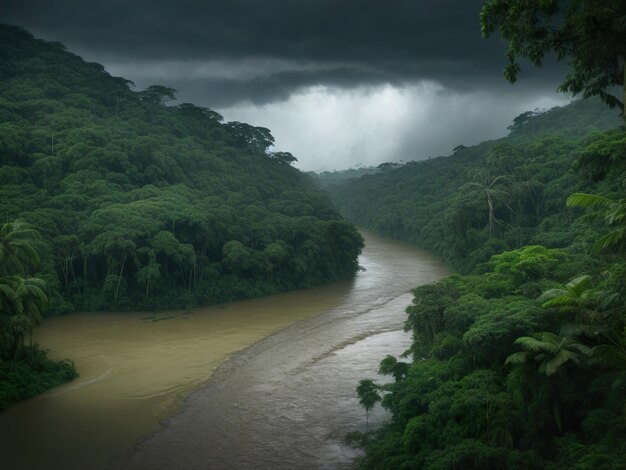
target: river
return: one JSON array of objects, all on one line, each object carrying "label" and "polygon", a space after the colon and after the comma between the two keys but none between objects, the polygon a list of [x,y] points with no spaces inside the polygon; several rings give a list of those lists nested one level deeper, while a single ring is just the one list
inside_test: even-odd
[{"label": "river", "polygon": [[[267,469],[348,468],[358,451],[342,443],[346,432],[365,429],[365,415],[354,390],[360,379],[367,377],[384,380],[376,374],[379,361],[387,354],[399,355],[410,345],[410,336],[401,331],[412,287],[438,279],[449,271],[432,255],[403,243],[365,233],[366,246],[358,262],[365,268],[355,279],[311,289],[183,312],[147,313],[79,313],[48,320],[35,331],[35,340],[50,350],[51,357],[74,359],[81,378],[0,413],[0,453],[6,468],[35,469]],[[387,417],[379,406],[369,418],[374,426]]]}]

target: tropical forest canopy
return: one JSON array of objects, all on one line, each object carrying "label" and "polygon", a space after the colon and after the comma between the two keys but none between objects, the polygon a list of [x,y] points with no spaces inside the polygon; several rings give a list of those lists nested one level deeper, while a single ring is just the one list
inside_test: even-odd
[{"label": "tropical forest canopy", "polygon": [[110,309],[185,307],[268,294],[330,282],[354,274],[363,241],[352,225],[340,217],[308,177],[291,166],[295,159],[289,152],[270,152],[274,140],[268,129],[237,122],[224,122],[217,112],[187,103],[167,106],[176,97],[173,89],[158,85],[136,92],[129,80],[110,76],[100,64],[86,62],[58,43],[39,40],[21,28],[5,25],[0,27],[0,217],[5,223],[20,220],[42,234],[36,243],[42,262],[28,273],[45,281],[51,312]]},{"label": "tropical forest canopy", "polygon": [[390,422],[374,432],[356,436],[367,451],[359,466],[372,469],[531,468],[623,469],[626,443],[626,271],[624,260],[626,210],[624,191],[626,168],[626,134],[617,115],[598,101],[580,101],[542,113],[525,113],[514,120],[509,137],[471,147],[458,146],[452,156],[411,163],[396,169],[329,185],[336,206],[358,225],[434,250],[462,272],[434,284],[416,288],[405,326],[413,334],[413,342],[406,359],[389,356],[380,363],[380,372],[394,379],[384,386],[365,378],[357,390],[366,409],[378,401],[393,414]]},{"label": "tropical forest canopy", "polygon": [[[626,131],[616,113],[594,101],[581,101],[545,112],[526,112],[515,119],[508,137],[470,147],[458,146],[451,155],[328,186],[340,210],[356,223],[436,251],[463,273],[415,289],[404,328],[412,333],[412,347],[400,358],[387,356],[380,363],[379,373],[390,376],[391,383],[381,384],[365,377],[355,389],[367,413],[378,401],[393,414],[391,420],[376,431],[351,435],[366,451],[358,466],[369,469],[626,469],[626,275]],[[550,51],[570,63],[562,90],[596,97],[626,117],[620,93],[611,93],[611,86],[625,86],[625,2],[486,0],[480,17],[485,37],[497,30],[509,43],[505,78],[514,83],[520,70],[519,58],[527,58],[537,66]]]},{"label": "tropical forest canopy", "polygon": [[479,263],[488,261],[493,254],[531,244],[559,248],[592,239],[599,233],[577,217],[581,213],[565,210],[565,200],[573,191],[589,192],[599,187],[610,196],[619,194],[621,182],[618,178],[599,181],[606,171],[605,166],[625,154],[626,138],[621,130],[610,130],[620,124],[619,116],[597,100],[584,100],[544,112],[525,112],[514,120],[508,137],[468,147],[459,144],[451,156],[407,163],[404,167],[328,185],[333,201],[341,213],[362,227],[433,250],[459,271],[468,272]]}]

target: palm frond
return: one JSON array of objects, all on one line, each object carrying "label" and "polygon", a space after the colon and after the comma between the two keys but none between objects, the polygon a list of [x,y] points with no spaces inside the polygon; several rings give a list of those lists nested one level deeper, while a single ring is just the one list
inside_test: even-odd
[{"label": "palm frond", "polygon": [[621,227],[603,236],[595,242],[593,248],[593,252],[599,252],[607,248],[620,242],[624,238],[626,231],[626,227]]},{"label": "palm frond", "polygon": [[591,276],[584,274],[586,275],[581,275],[573,279],[565,285],[572,290],[577,293],[581,292],[589,288],[592,279]]},{"label": "palm frond", "polygon": [[556,353],[557,349],[557,346],[551,342],[547,342],[533,337],[520,337],[515,340],[515,344],[522,346],[526,350],[537,352],[543,352],[547,351],[551,353]]},{"label": "palm frond", "polygon": [[510,355],[506,358],[505,363],[507,365],[520,365],[526,363],[530,356],[528,352],[522,352],[524,351],[520,352],[517,352]]},{"label": "palm frond", "polygon": [[577,299],[566,295],[564,295],[552,299],[548,301],[541,304],[541,308],[550,308],[564,306],[568,306],[577,305]]},{"label": "palm frond", "polygon": [[608,205],[614,203],[614,201],[608,198],[602,196],[583,193],[575,193],[570,195],[566,201],[566,207],[581,207],[585,208],[600,205]]},{"label": "palm frond", "polygon": [[570,361],[577,363],[579,362],[576,354],[568,350],[562,349],[555,356],[548,360],[542,363],[538,370],[544,373],[548,376],[550,376],[557,372],[560,367],[567,362]]}]

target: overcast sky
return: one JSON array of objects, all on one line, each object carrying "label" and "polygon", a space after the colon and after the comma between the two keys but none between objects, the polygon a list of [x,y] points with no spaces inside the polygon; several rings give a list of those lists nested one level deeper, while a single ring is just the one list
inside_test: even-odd
[{"label": "overcast sky", "polygon": [[570,98],[556,93],[561,73],[558,66],[550,65],[538,70],[526,65],[517,84],[511,86],[503,79],[504,45],[496,37],[482,41],[477,18],[483,0],[267,0],[100,0],[1,0],[0,22],[21,25],[40,38],[59,41],[88,61],[102,63],[111,74],[133,80],[138,90],[155,83],[177,88],[179,101],[210,107],[230,119],[270,128],[276,139],[276,150],[291,151],[299,160],[298,167],[305,170],[327,170],[378,164],[387,161],[407,161],[448,154],[458,144],[468,145],[504,135],[513,118],[524,111],[565,104]]}]

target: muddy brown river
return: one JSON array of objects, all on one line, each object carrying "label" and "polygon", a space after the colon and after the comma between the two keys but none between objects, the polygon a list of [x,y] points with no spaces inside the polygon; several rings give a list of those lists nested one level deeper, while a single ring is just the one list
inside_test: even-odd
[{"label": "muddy brown river", "polygon": [[[399,355],[410,345],[410,336],[402,331],[411,287],[436,280],[449,272],[434,256],[402,243],[365,233],[366,246],[359,261],[365,269],[355,279],[317,288],[182,312],[145,313],[81,313],[48,320],[35,331],[35,338],[55,358],[73,358],[81,376],[72,382],[0,413],[0,454],[6,469],[33,469],[337,469],[350,468],[357,451],[342,443],[346,432],[365,429],[365,415],[354,390],[360,378],[385,379],[376,375],[379,361],[387,354]],[[378,424],[387,417],[379,407],[370,417],[370,424]]]}]

